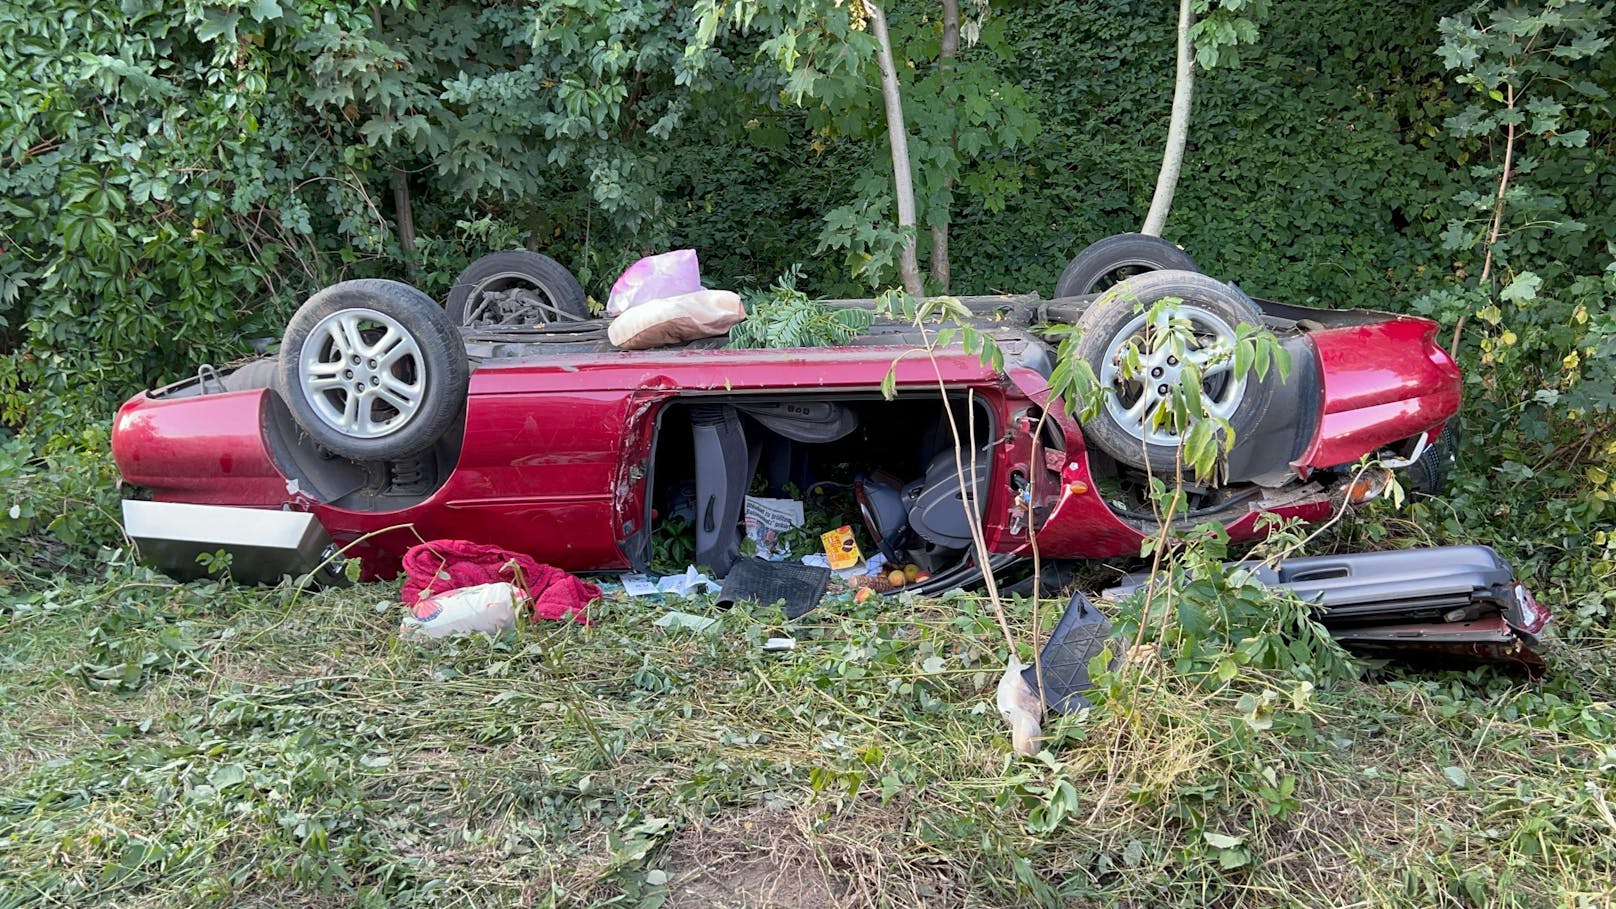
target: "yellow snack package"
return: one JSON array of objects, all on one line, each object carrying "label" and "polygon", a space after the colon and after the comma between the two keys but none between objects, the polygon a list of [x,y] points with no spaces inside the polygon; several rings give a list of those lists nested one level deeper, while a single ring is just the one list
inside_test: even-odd
[{"label": "yellow snack package", "polygon": [[844,525],[836,529],[822,534],[821,539],[830,567],[834,571],[840,571],[854,566],[860,563],[862,556],[850,526]]}]

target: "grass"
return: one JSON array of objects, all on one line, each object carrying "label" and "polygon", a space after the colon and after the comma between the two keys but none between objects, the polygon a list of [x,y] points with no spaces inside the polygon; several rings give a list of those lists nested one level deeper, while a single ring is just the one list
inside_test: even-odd
[{"label": "grass", "polygon": [[[984,604],[974,599],[828,604],[792,628],[796,652],[762,653],[761,641],[784,630],[777,609],[733,610],[708,634],[652,628],[664,605],[608,599],[591,627],[531,623],[503,641],[474,638],[428,646],[400,642],[394,584],[319,593],[171,584],[130,566],[110,565],[103,581],[13,580],[0,620],[0,906],[624,905],[629,906],[1608,906],[1616,897],[1616,639],[1597,636],[1548,651],[1553,673],[1539,684],[1490,670],[1419,672],[1378,666],[1337,684],[1242,669],[1224,685],[1141,661],[1143,678],[1114,677],[1095,711],[1057,721],[1039,759],[1015,759],[990,699],[1005,655]],[[1013,617],[1026,629],[1031,608],[1018,603]]]}]

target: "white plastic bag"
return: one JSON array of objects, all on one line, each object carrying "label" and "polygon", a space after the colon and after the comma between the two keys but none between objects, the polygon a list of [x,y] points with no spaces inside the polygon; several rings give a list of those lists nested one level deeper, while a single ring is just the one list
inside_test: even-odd
[{"label": "white plastic bag", "polygon": [[401,623],[400,634],[404,637],[438,638],[482,632],[492,636],[499,636],[515,629],[518,605],[525,606],[527,598],[522,590],[508,583],[497,582],[457,589],[424,599],[417,603]]},{"label": "white plastic bag", "polygon": [[623,349],[640,350],[722,335],[747,316],[744,307],[737,293],[721,290],[704,290],[645,302],[608,324],[608,337],[612,344]]}]

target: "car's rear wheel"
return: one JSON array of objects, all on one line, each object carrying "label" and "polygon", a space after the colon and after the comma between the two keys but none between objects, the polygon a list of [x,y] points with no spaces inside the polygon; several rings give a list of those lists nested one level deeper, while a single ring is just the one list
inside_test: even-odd
[{"label": "car's rear wheel", "polygon": [[[1269,388],[1263,380],[1233,373],[1232,353],[1240,323],[1261,324],[1261,311],[1243,292],[1206,276],[1186,271],[1157,271],[1125,280],[1100,297],[1079,319],[1075,354],[1090,364],[1106,397],[1097,415],[1083,424],[1085,441],[1126,465],[1161,472],[1173,470],[1181,438],[1158,417],[1184,370],[1192,364],[1201,371],[1201,396],[1208,414],[1227,419],[1238,441],[1259,422],[1267,407]],[[1184,322],[1189,328],[1182,362],[1172,345],[1151,343],[1170,319]],[[1125,366],[1129,347],[1138,347],[1142,367],[1136,375]],[[1177,299],[1158,321],[1151,321],[1152,306],[1168,298]]]},{"label": "car's rear wheel", "polygon": [[531,327],[548,323],[587,320],[590,316],[584,290],[569,270],[550,257],[526,250],[514,250],[490,254],[475,261],[455,279],[446,306],[450,317],[457,325],[469,327]]},{"label": "car's rear wheel", "polygon": [[458,328],[432,299],[411,286],[394,281],[369,279],[346,281],[326,288],[311,296],[290,320],[283,338],[276,389],[300,427],[320,446],[334,454],[358,460],[395,460],[424,452],[443,436],[464,406],[469,378],[469,365]]},{"label": "car's rear wheel", "polygon": [[1149,272],[1160,270],[1199,271],[1197,265],[1186,252],[1170,242],[1154,236],[1133,233],[1110,236],[1095,242],[1083,250],[1066,266],[1055,287],[1055,298],[1102,293],[1125,279]]}]

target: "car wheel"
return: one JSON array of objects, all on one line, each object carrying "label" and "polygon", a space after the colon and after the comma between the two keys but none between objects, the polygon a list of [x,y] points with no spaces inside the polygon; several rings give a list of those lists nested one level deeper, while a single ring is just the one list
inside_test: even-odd
[{"label": "car wheel", "polygon": [[423,452],[440,439],[457,418],[465,402],[470,368],[458,328],[431,298],[409,285],[389,280],[351,280],[327,287],[310,297],[291,318],[283,338],[276,389],[299,425],[317,444],[335,454],[358,460],[395,460]]},{"label": "car wheel", "polygon": [[1180,437],[1153,419],[1188,364],[1180,361],[1169,345],[1142,357],[1146,376],[1130,377],[1123,365],[1124,355],[1136,338],[1149,338],[1164,326],[1150,323],[1150,309],[1162,299],[1177,298],[1168,317],[1188,321],[1190,331],[1185,358],[1203,368],[1201,392],[1208,411],[1229,421],[1237,440],[1245,438],[1266,411],[1270,387],[1254,375],[1234,376],[1230,355],[1240,323],[1261,324],[1261,311],[1251,299],[1234,287],[1197,273],[1167,269],[1129,278],[1102,295],[1080,316],[1074,352],[1092,367],[1105,397],[1097,415],[1082,425],[1086,441],[1122,463],[1159,472],[1173,470]]},{"label": "car wheel", "polygon": [[1055,298],[1085,295],[1103,292],[1124,279],[1155,270],[1199,271],[1198,267],[1188,254],[1172,243],[1155,236],[1133,233],[1110,236],[1091,244],[1071,260],[1056,283]]},{"label": "car wheel", "polygon": [[457,325],[471,327],[508,326],[531,326],[564,321],[583,321],[591,318],[584,291],[570,271],[550,257],[526,250],[492,253],[473,262],[455,279],[446,306],[450,317]]}]

